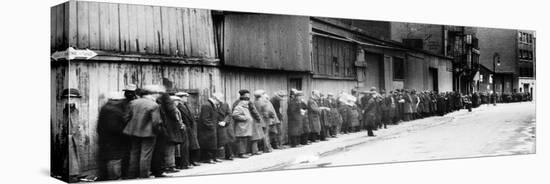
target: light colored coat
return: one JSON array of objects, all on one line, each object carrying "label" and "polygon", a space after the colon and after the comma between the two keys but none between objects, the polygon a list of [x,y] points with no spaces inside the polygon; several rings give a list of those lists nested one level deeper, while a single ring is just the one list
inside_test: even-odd
[{"label": "light colored coat", "polygon": [[252,136],[253,125],[254,121],[248,108],[246,108],[238,105],[233,109],[232,116],[232,117],[235,123],[234,125],[235,137],[243,137]]}]

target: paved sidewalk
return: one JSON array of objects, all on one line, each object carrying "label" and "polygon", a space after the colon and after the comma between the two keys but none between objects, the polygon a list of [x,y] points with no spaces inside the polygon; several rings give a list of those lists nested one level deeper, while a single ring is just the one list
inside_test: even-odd
[{"label": "paved sidewalk", "polygon": [[[272,152],[250,157],[246,159],[241,159],[237,158],[232,161],[223,160],[223,163],[209,164],[201,164],[200,166],[174,173],[167,174],[171,176],[192,176],[214,174],[232,173],[247,172],[262,171],[279,170],[294,164],[312,162],[322,157],[346,151],[353,147],[377,140],[390,139],[418,130],[424,129],[440,125],[452,121],[455,117],[467,113],[466,109],[443,116],[436,116],[407,122],[403,122],[398,125],[391,125],[386,129],[375,131],[376,137],[368,137],[366,131],[340,135],[336,138],[331,138],[326,141],[322,141],[295,148],[289,148],[281,150],[275,150]],[[482,111],[483,107],[477,109]]]}]

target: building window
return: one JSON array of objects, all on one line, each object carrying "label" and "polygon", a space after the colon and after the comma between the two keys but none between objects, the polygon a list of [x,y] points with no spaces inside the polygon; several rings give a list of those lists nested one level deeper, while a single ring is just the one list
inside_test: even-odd
[{"label": "building window", "polygon": [[322,36],[315,35],[313,38],[313,47],[312,58],[314,69],[314,74],[319,77],[341,77],[352,78],[356,76],[355,67],[356,47],[353,43],[331,38]]},{"label": "building window", "polygon": [[338,59],[338,57],[334,56],[332,57],[332,61],[333,69],[335,74],[338,74],[340,70]]},{"label": "building window", "polygon": [[533,69],[531,68],[521,68],[519,69],[520,71],[519,76],[522,77],[533,77]]},{"label": "building window", "polygon": [[423,40],[421,39],[402,39],[403,44],[409,47],[422,50],[423,48]]},{"label": "building window", "polygon": [[394,80],[404,80],[405,78],[405,66],[403,58],[393,57],[393,76]]}]

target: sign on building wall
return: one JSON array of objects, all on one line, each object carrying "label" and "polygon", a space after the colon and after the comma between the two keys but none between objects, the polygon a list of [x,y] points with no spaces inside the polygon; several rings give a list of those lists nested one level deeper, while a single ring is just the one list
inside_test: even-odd
[{"label": "sign on building wall", "polygon": [[402,81],[393,81],[392,86],[393,89],[403,89],[404,87],[404,82]]}]

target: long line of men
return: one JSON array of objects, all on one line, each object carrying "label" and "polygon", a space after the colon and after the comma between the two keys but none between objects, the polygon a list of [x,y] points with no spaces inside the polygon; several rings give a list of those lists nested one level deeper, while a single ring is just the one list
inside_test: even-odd
[{"label": "long line of men", "polygon": [[172,173],[198,166],[202,163],[212,164],[236,158],[244,158],[287,148],[283,141],[283,132],[287,131],[289,147],[297,147],[328,139],[343,134],[366,130],[369,136],[375,136],[373,131],[406,121],[437,115],[443,115],[466,107],[471,108],[472,101],[470,96],[466,96],[453,92],[439,93],[432,91],[421,91],[400,89],[386,93],[373,88],[367,91],[360,91],[355,87],[350,94],[342,92],[336,95],[331,93],[322,93],[313,89],[309,99],[305,100],[303,92],[295,89],[290,90],[286,105],[287,130],[282,129],[284,102],[287,96],[285,91],[277,91],[271,98],[265,90],[250,91],[245,89],[239,91],[240,98],[230,105],[223,101],[224,97],[222,93],[213,93],[201,107],[197,115],[188,102],[189,94],[184,92],[167,93],[163,86],[149,85],[139,89],[134,85],[128,85],[123,94],[115,93],[109,95],[109,100],[100,110],[97,127],[99,151],[100,179],[105,180],[158,177],[165,177],[167,173]]}]

